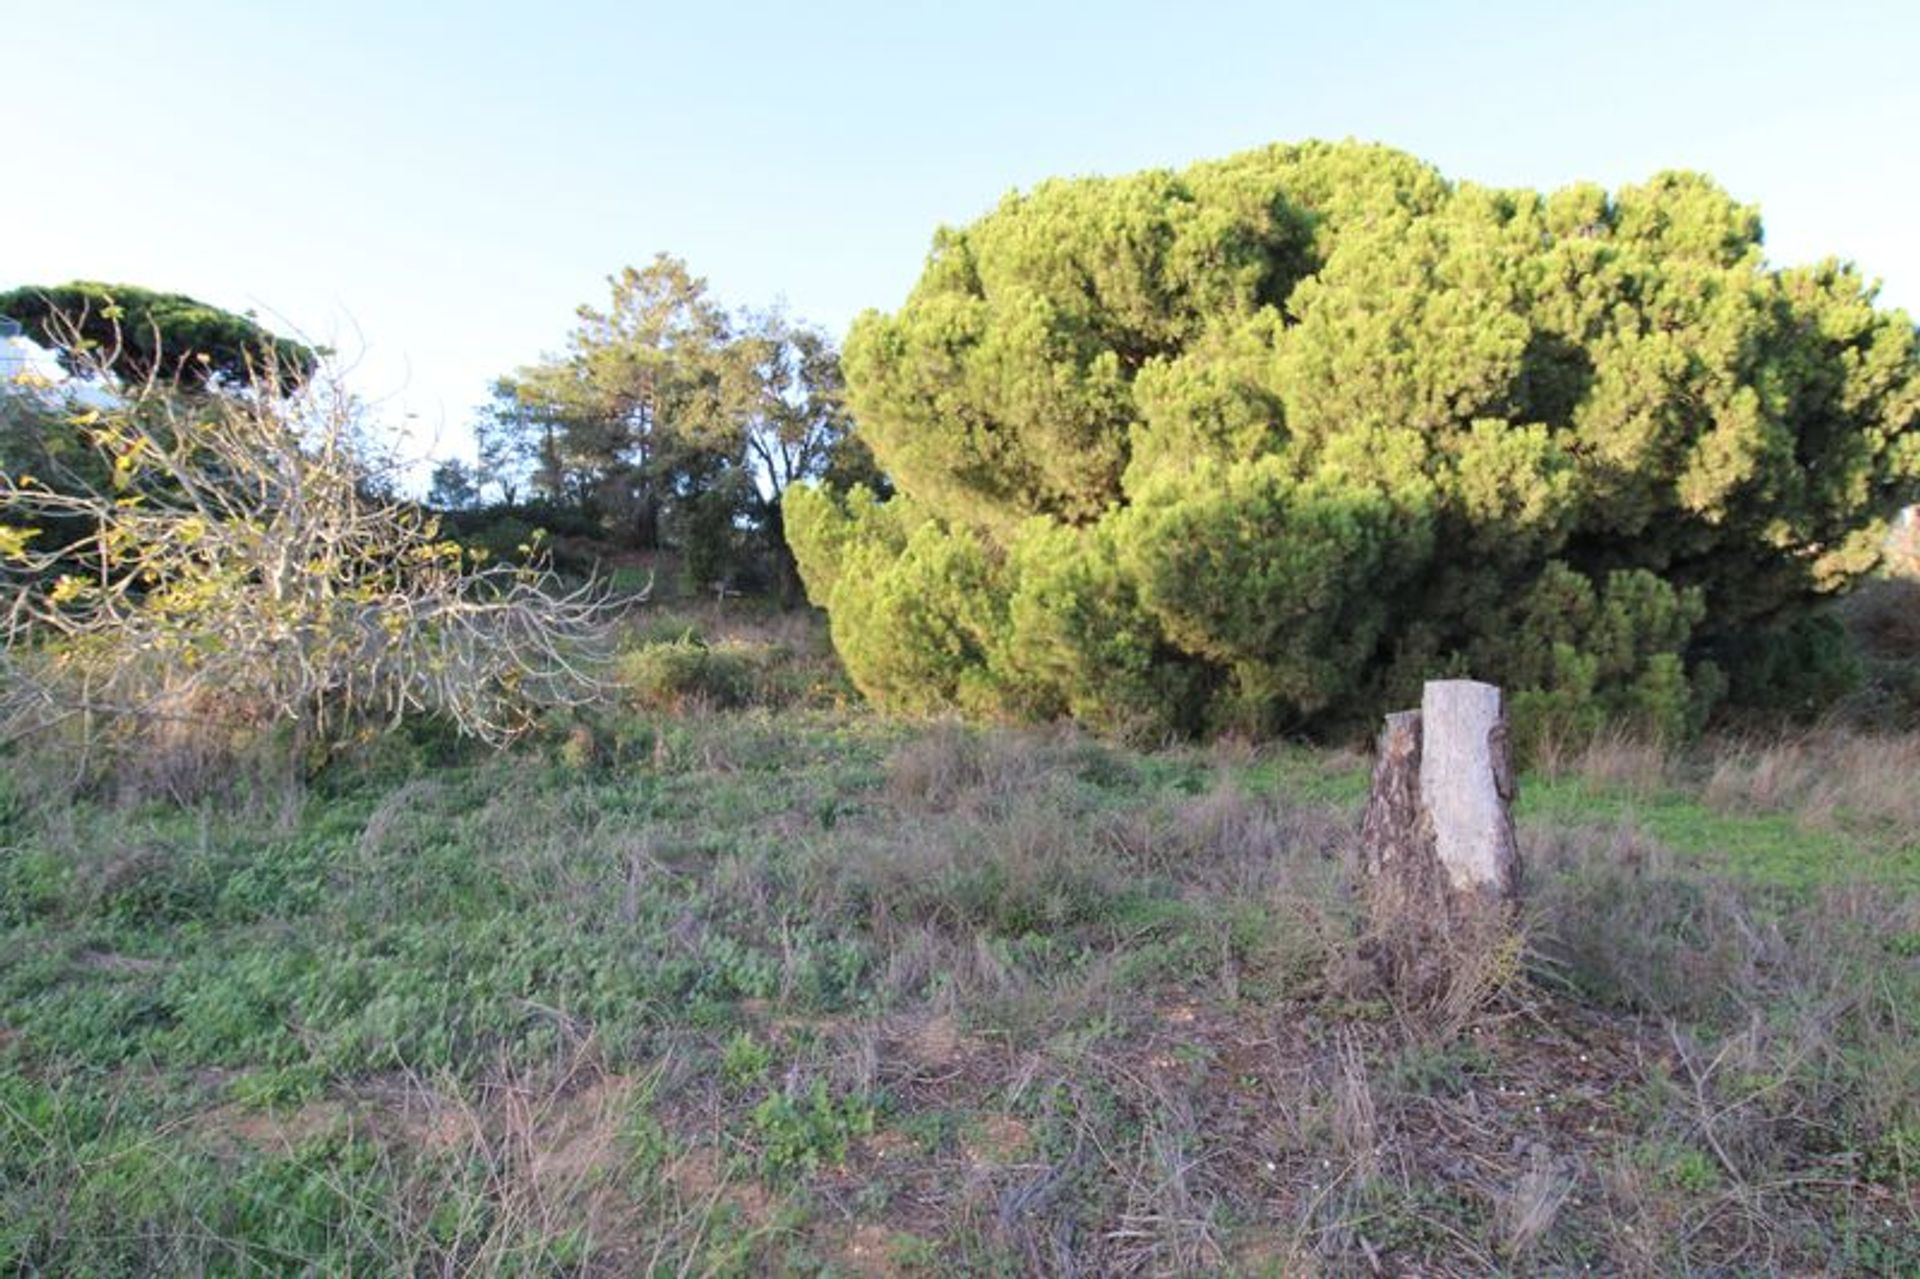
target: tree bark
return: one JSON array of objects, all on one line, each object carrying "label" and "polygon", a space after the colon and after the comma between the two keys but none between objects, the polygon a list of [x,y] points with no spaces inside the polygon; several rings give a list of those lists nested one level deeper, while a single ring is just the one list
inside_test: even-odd
[{"label": "tree bark", "polygon": [[1424,687],[1422,711],[1423,740],[1420,773],[1420,800],[1432,819],[1438,859],[1454,894],[1477,894],[1498,903],[1513,903],[1519,892],[1519,865],[1511,808],[1515,789],[1501,689],[1471,680],[1430,681]]}]

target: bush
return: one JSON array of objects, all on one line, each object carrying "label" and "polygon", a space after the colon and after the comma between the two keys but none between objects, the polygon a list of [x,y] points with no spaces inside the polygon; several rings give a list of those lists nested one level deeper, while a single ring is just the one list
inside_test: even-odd
[{"label": "bush", "polygon": [[530,558],[541,530],[517,516],[505,515],[480,525],[462,539],[464,545],[484,552],[489,559],[503,562],[514,563]]},{"label": "bush", "polygon": [[1696,174],[1667,174],[1612,195],[1586,185],[1546,194],[1455,185],[1411,157],[1375,146],[1313,144],[1270,148],[1175,173],[1044,183],[965,228],[940,232],[920,282],[897,314],[861,316],[846,347],[849,394],[863,434],[900,496],[794,491],[786,528],[806,583],[857,686],[886,707],[1042,718],[1060,714],[1145,732],[1202,728],[1331,731],[1366,720],[1436,673],[1501,681],[1539,734],[1620,720],[1658,737],[1690,732],[1725,691],[1776,696],[1781,663],[1817,659],[1817,677],[1791,698],[1830,698],[1844,677],[1808,619],[1877,563],[1888,516],[1920,491],[1920,363],[1909,318],[1875,308],[1873,288],[1850,267],[1768,268],[1757,215]]},{"label": "bush", "polygon": [[1722,656],[1736,675],[1731,692],[1738,704],[1794,720],[1806,721],[1818,718],[1859,686],[1865,674],[1859,644],[1839,618],[1823,614],[1803,618],[1790,625],[1759,631],[1730,641]]},{"label": "bush", "polygon": [[769,660],[767,651],[740,643],[724,643],[711,646],[693,637],[661,643],[650,643],[618,655],[615,676],[624,697],[641,708],[675,714],[694,709],[724,709],[740,707],[757,700]]},{"label": "bush", "polygon": [[1891,662],[1920,662],[1920,577],[1886,576],[1868,585],[1847,601],[1842,620],[1852,633],[1861,652],[1868,658]]},{"label": "bush", "polygon": [[606,575],[606,582],[611,598],[615,600],[644,600],[650,597],[657,577],[653,572],[631,565],[620,565]]},{"label": "bush", "polygon": [[1846,601],[1838,616],[1862,661],[1861,689],[1847,702],[1848,717],[1870,726],[1892,730],[1920,729],[1920,571],[1888,573],[1865,586]]}]

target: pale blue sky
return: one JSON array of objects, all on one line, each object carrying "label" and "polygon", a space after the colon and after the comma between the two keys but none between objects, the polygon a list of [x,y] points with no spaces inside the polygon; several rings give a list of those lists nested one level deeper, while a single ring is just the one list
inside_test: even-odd
[{"label": "pale blue sky", "polygon": [[914,280],[935,225],[966,220],[1041,177],[1177,165],[1274,140],[1355,136],[1409,149],[1459,179],[1545,188],[1587,178],[1615,187],[1669,167],[1701,168],[1763,211],[1776,262],[1849,257],[1885,281],[1884,301],[1920,311],[1920,5],[1893,3],[1098,4],[852,4],[440,3],[362,0],[5,0],[0,9],[0,82],[7,105],[8,195],[0,220],[0,286],[90,277],[180,291],[268,318],[359,355],[353,381],[395,420],[410,412],[420,450],[465,452],[467,418],[493,376],[560,346],[576,304],[601,297],[605,275],[663,249],[684,256],[729,304],[786,303],[839,334],[861,308],[895,306]]}]

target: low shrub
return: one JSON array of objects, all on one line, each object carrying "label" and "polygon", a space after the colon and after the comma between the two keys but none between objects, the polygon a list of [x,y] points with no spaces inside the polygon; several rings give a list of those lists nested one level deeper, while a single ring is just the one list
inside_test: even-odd
[{"label": "low shrub", "polygon": [[[1893,559],[1893,571],[1861,588],[1842,605],[1838,613],[1858,648],[1865,675],[1859,688],[1838,710],[1851,723],[1880,730],[1899,731],[1920,728],[1920,566],[1903,572],[1901,564],[1920,565],[1920,551],[1908,551],[1906,560]],[[1920,536],[1912,542],[1920,547]]]},{"label": "low shrub", "polygon": [[751,1127],[761,1143],[760,1167],[767,1176],[778,1179],[817,1173],[822,1167],[840,1166],[846,1162],[853,1140],[873,1133],[878,1111],[869,1101],[855,1097],[835,1098],[830,1095],[824,1080],[816,1080],[808,1093],[797,1099],[779,1091],[769,1094],[750,1114]]},{"label": "low shrub", "polygon": [[1763,721],[1811,721],[1821,716],[1861,685],[1865,673],[1859,643],[1841,619],[1831,614],[1816,614],[1782,629],[1754,632],[1723,648],[1732,674],[1730,701],[1742,712],[1759,715]]},{"label": "low shrub", "polygon": [[732,641],[711,645],[690,636],[662,643],[649,643],[618,655],[615,678],[624,700],[643,709],[679,714],[691,710],[733,709],[762,700],[761,693],[768,688],[767,674],[773,655],[770,650]]},{"label": "low shrub", "polygon": [[505,515],[472,529],[460,538],[468,548],[483,551],[489,559],[519,562],[529,557],[539,531],[535,526],[516,516]]}]

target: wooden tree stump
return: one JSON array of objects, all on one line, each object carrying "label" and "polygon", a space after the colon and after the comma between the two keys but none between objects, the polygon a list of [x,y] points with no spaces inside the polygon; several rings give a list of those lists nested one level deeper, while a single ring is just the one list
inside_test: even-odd
[{"label": "wooden tree stump", "polygon": [[1421,1000],[1453,999],[1466,975],[1511,934],[1521,871],[1511,815],[1514,782],[1501,694],[1496,686],[1463,679],[1427,683],[1421,710],[1389,714],[1381,736],[1361,835],[1360,866],[1371,931],[1368,950],[1380,975],[1392,986]]}]

